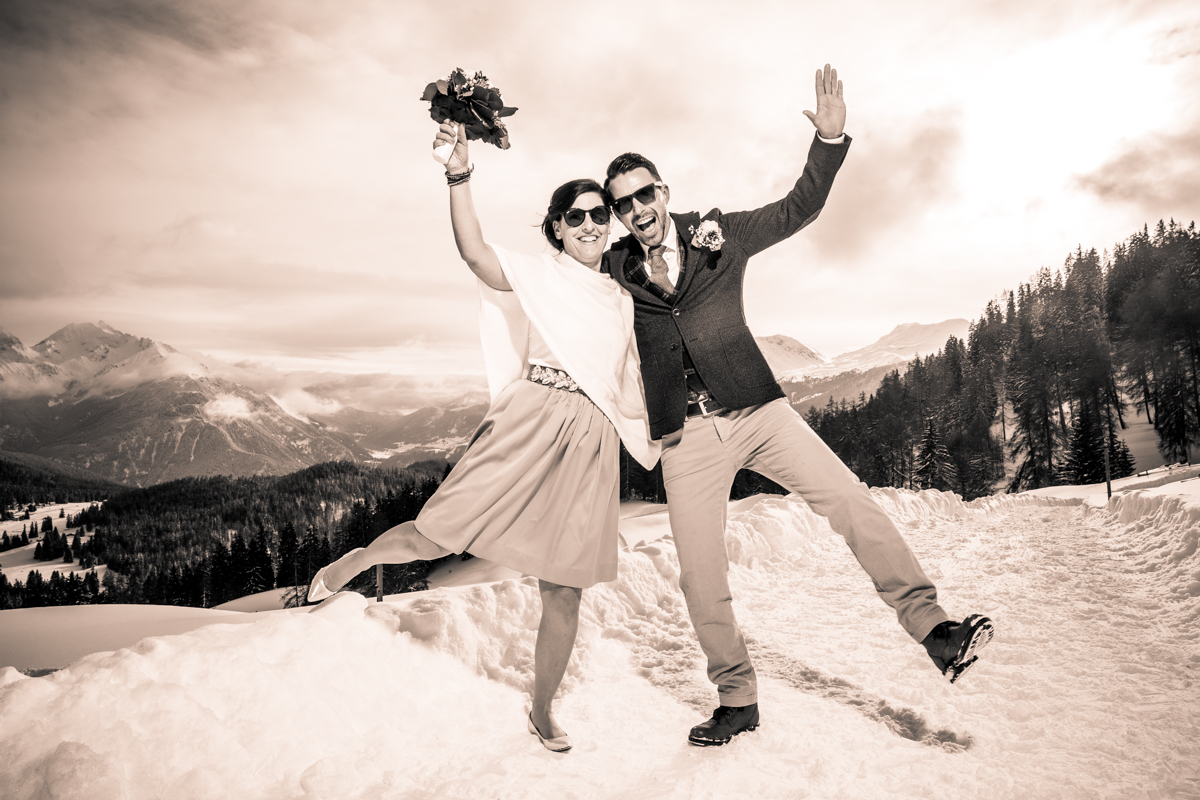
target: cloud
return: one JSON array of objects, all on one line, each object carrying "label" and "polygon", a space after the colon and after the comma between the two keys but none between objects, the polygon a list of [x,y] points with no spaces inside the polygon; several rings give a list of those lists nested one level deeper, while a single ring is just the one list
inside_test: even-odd
[{"label": "cloud", "polygon": [[287,413],[292,416],[310,423],[310,415],[331,414],[335,413],[343,407],[339,402],[317,397],[303,390],[290,390],[286,394],[271,395],[271,399]]},{"label": "cloud", "polygon": [[955,10],[966,12],[964,19],[971,20],[977,27],[982,20],[984,27],[999,24],[1020,32],[1026,39],[1055,36],[1087,24],[1100,16],[1135,22],[1156,15],[1168,16],[1173,12],[1185,12],[1194,8],[1193,0],[1111,0],[1101,3],[1096,0],[1056,0],[1050,3],[1043,0],[982,0],[967,7],[956,5]]},{"label": "cloud", "polygon": [[[96,129],[115,120],[152,116],[161,103],[167,86],[187,85],[193,89],[212,76],[210,70],[198,69],[199,65],[217,59],[222,52],[246,48],[263,28],[248,11],[251,4],[205,2],[203,6],[155,0],[57,0],[51,4],[34,0],[12,0],[0,6],[0,87],[7,98],[0,113],[0,133],[6,141],[20,140],[35,145],[49,137],[51,141],[93,136]],[[44,123],[53,117],[53,128]]]},{"label": "cloud", "polygon": [[140,51],[145,55],[166,44],[177,45],[206,57],[261,47],[287,28],[310,33],[328,31],[348,16],[339,4],[297,4],[264,0],[206,0],[184,4],[170,0],[7,0],[0,9],[0,42],[8,47],[42,51],[63,50],[109,52],[130,55]]},{"label": "cloud", "polygon": [[826,207],[821,213],[820,220],[805,231],[822,256],[840,261],[850,260],[876,247],[907,221],[927,214],[937,201],[955,193],[954,174],[962,138],[955,111],[947,110],[929,114],[939,122],[913,129],[906,135],[889,134],[885,136],[866,135],[852,142],[846,161],[836,180]]},{"label": "cloud", "polygon": [[271,366],[255,362],[226,363],[210,357],[195,354],[191,357],[203,362],[214,376],[240,384],[270,396],[291,415],[302,417],[312,414],[332,413],[344,407],[384,413],[402,413],[426,406],[441,406],[467,393],[486,391],[486,378],[480,375],[446,374],[395,374],[378,372],[355,374],[346,374],[308,369],[285,372]]},{"label": "cloud", "polygon": [[1129,144],[1096,170],[1076,177],[1076,186],[1106,201],[1134,205],[1150,216],[1171,215],[1181,218],[1194,217],[1200,210],[1200,123],[1191,129],[1177,133],[1151,134]]},{"label": "cloud", "polygon": [[252,420],[258,415],[250,406],[246,399],[231,394],[223,394],[217,396],[203,406],[202,413],[212,421],[245,420]]},{"label": "cloud", "polygon": [[384,374],[338,375],[327,373],[296,373],[289,377],[303,381],[307,393],[326,400],[366,410],[387,413],[406,412],[424,406],[442,406],[465,394],[487,391],[486,379],[480,375],[451,375],[433,376]]},{"label": "cloud", "polygon": [[12,300],[31,300],[60,294],[68,282],[68,273],[60,264],[36,254],[21,251],[8,245],[0,245],[0,296]]},{"label": "cloud", "polygon": [[1192,23],[1172,26],[1161,34],[1158,41],[1155,55],[1152,61],[1157,64],[1167,64],[1200,55],[1200,23]]},{"label": "cloud", "polygon": [[[672,186],[672,211],[756,208],[786,193],[802,163],[812,129],[800,110],[812,107],[811,69],[829,59],[846,77],[853,147],[821,220],[774,258],[826,256],[827,267],[864,271],[884,253],[914,252],[975,228],[939,229],[949,198],[973,221],[995,219],[970,191],[986,183],[988,202],[1025,205],[1028,182],[1007,193],[990,181],[966,184],[980,126],[971,111],[990,69],[1046,39],[1107,36],[1144,4],[1124,2],[1008,0],[967,8],[940,0],[905,9],[877,0],[856,7],[870,22],[846,27],[843,8],[772,0],[734,9],[715,2],[648,4],[620,0],[604,12],[559,3],[464,0],[453,37],[445,38],[446,8],[434,0],[297,3],[280,0],[8,0],[0,5],[0,305],[4,324],[28,336],[68,321],[103,316],[143,335],[236,360],[249,358],[348,371],[427,370],[464,375],[480,365],[474,282],[456,254],[449,228],[444,184],[427,151],[433,125],[416,97],[427,82],[458,66],[485,71],[520,111],[512,121],[512,150],[475,147],[475,199],[487,238],[523,252],[541,249],[535,223],[552,189],[570,177],[600,174],[612,155],[634,149],[654,159]],[[1178,56],[1162,74],[1176,75],[1190,46],[1186,25],[1161,50]],[[1145,25],[1168,32],[1190,17],[1163,12]],[[939,114],[936,126],[911,121],[925,109],[966,109]],[[1049,208],[1063,180],[1058,172],[1044,194]],[[755,270],[770,271],[770,254]]]}]

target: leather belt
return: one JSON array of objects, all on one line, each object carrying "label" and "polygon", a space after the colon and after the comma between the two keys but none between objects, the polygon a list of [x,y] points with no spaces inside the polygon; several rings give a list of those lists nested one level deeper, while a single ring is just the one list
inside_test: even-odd
[{"label": "leather belt", "polygon": [[727,410],[711,397],[702,395],[698,400],[687,405],[686,418],[690,418],[698,416],[706,418],[723,412]]}]

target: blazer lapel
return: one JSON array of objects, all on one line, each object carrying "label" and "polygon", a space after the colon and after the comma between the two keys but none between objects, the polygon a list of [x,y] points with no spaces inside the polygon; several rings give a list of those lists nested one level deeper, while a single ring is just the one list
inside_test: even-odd
[{"label": "blazer lapel", "polygon": [[671,215],[676,233],[679,259],[680,271],[674,295],[677,299],[683,295],[691,283],[694,276],[704,265],[705,258],[709,251],[697,249],[691,246],[691,235],[688,230],[700,223],[700,214],[692,212],[678,215]]}]

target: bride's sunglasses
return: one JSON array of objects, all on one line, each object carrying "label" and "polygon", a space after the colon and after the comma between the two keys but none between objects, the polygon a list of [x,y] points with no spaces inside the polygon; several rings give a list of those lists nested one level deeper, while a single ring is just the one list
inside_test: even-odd
[{"label": "bride's sunglasses", "polygon": [[562,213],[562,218],[567,225],[572,228],[578,227],[583,224],[586,215],[590,215],[594,225],[601,226],[608,224],[610,219],[610,214],[608,209],[604,206],[597,206],[590,209],[570,208]]},{"label": "bride's sunglasses", "polygon": [[611,205],[618,215],[624,215],[632,211],[634,198],[643,206],[655,201],[657,189],[665,185],[659,181],[644,186],[630,194],[622,197],[613,199]]}]

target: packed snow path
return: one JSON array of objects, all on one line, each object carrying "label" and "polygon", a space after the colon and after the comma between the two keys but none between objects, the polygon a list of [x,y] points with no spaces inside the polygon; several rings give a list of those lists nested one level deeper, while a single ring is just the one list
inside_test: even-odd
[{"label": "packed snow path", "polygon": [[584,624],[555,714],[576,742],[571,754],[550,755],[523,728],[539,605],[532,580],[512,580],[395,597],[380,605],[340,594],[310,614],[276,613],[251,624],[214,626],[87,658],[42,679],[0,671],[0,797],[59,797],[82,791],[90,798],[833,798],[1156,798],[1200,796],[1200,503],[1135,491],[1101,510],[1058,499],[1020,496],[963,504],[950,494],[876,491],[937,584],[950,614],[987,613],[999,630],[979,665],[956,686],[947,684],[878,598],[842,540],[795,498],[754,498],[731,507],[729,542],[734,600],[758,666],[763,726],[722,748],[689,748],[685,735],[715,704],[676,583],[677,565],[664,513],[622,520],[621,578],[585,593]]}]

